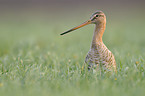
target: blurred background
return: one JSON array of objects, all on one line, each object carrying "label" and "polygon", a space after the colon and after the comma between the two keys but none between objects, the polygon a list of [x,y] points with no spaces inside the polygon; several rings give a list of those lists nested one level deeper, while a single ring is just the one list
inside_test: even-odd
[{"label": "blurred background", "polygon": [[[68,43],[70,42],[75,44],[73,46],[79,43],[83,42],[84,46],[80,44],[80,48],[83,47],[88,46],[87,50],[89,49],[90,43],[92,39],[93,31],[94,26],[92,24],[90,27],[82,28],[82,30],[77,31],[61,38],[60,33],[66,31],[71,28],[78,25],[83,22],[87,20],[96,10],[102,10],[106,14],[107,18],[107,28],[103,38],[106,45],[109,47],[114,46],[111,48],[117,49],[117,51],[122,50],[122,49],[130,46],[136,50],[142,50],[145,45],[145,38],[144,40],[145,32],[145,26],[144,28],[145,22],[145,1],[143,0],[0,0],[0,50],[1,48],[0,54],[2,55],[7,53],[9,48],[11,48],[14,44],[27,42],[35,42],[39,47],[43,47],[47,45],[55,46],[58,43],[63,43],[58,46],[63,47],[65,43],[65,46],[72,46]],[[80,32],[84,30],[86,32]],[[141,45],[142,47],[136,47]],[[74,43],[75,41],[79,42]],[[60,50],[61,51],[64,49]],[[131,50],[126,50],[129,51]]]},{"label": "blurred background", "polygon": [[[101,96],[130,96],[134,96],[135,93],[140,96],[144,96],[145,74],[145,4],[145,0],[0,0],[0,96],[24,96],[25,93],[28,96],[49,96],[94,96],[97,94]],[[106,14],[107,20],[107,24],[106,29],[103,36],[103,41],[108,48],[115,56],[118,72],[117,77],[114,75],[108,77],[107,74],[93,74],[83,69],[85,57],[90,48],[92,38],[94,29],[94,25],[89,25],[70,33],[60,37],[60,33],[69,30],[69,29],[78,25],[89,19],[90,17],[96,10],[102,10]]]}]

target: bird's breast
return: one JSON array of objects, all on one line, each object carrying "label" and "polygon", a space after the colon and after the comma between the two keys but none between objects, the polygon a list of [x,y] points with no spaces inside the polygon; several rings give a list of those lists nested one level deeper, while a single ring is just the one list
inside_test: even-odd
[{"label": "bird's breast", "polygon": [[91,48],[87,55],[86,59],[88,59],[86,60],[92,63],[99,64],[100,63],[104,64],[108,64],[112,57],[112,54],[104,44],[100,44],[98,45],[93,48]]}]

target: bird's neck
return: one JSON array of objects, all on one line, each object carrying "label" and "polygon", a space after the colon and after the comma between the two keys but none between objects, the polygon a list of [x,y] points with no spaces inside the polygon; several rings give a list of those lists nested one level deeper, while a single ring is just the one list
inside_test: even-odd
[{"label": "bird's neck", "polygon": [[98,45],[102,44],[103,43],[102,38],[103,34],[105,30],[106,24],[105,22],[100,22],[102,23],[95,24],[95,29],[92,42],[92,46],[93,48],[97,46]]}]

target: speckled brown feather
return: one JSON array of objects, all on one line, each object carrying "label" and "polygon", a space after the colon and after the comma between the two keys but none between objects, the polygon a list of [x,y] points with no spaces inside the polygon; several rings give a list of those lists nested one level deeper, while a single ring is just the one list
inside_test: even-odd
[{"label": "speckled brown feather", "polygon": [[94,70],[98,65],[99,67],[101,63],[101,65],[105,71],[115,71],[116,73],[116,64],[114,56],[111,51],[107,50],[109,49],[103,44],[105,43],[101,43],[97,45],[96,46],[95,48],[91,48],[86,57],[85,62],[86,63],[88,64],[88,68],[89,70],[93,68]]}]

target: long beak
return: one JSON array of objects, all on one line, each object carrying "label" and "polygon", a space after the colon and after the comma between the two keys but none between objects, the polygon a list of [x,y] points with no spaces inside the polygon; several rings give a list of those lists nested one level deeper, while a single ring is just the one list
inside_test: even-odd
[{"label": "long beak", "polygon": [[60,35],[64,35],[65,34],[73,31],[82,27],[91,23],[91,20],[89,20],[80,25],[69,30],[60,34]]}]

